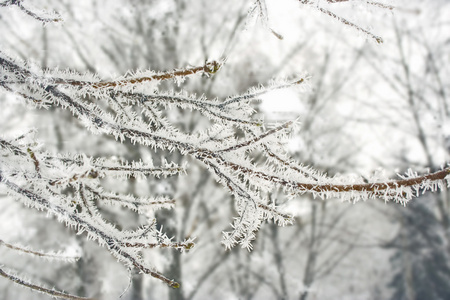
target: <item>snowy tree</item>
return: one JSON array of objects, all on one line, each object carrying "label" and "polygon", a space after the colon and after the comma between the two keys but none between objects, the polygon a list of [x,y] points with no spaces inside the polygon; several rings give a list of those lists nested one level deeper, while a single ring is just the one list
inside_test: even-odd
[{"label": "snowy tree", "polygon": [[[55,115],[68,110],[91,134],[111,137],[119,143],[127,143],[129,152],[135,146],[153,153],[155,158],[162,150],[166,159],[148,158],[141,160],[135,158],[139,155],[130,155],[131,161],[111,155],[96,157],[83,153],[75,154],[50,152],[29,133],[1,137],[2,158],[0,176],[3,191],[27,206],[45,211],[81,234],[86,231],[87,236],[105,248],[129,269],[153,276],[175,288],[181,286],[175,280],[160,273],[144,258],[143,251],[150,248],[169,248],[185,251],[192,249],[195,241],[189,237],[176,241],[171,237],[175,234],[156,224],[156,209],[174,208],[175,200],[168,196],[140,197],[106,190],[108,180],[124,180],[128,182],[149,176],[166,177],[192,172],[189,166],[173,162],[180,157],[187,157],[202,167],[233,196],[235,215],[231,230],[223,233],[223,244],[227,250],[237,245],[251,250],[257,233],[264,222],[271,221],[282,226],[292,224],[292,216],[281,207],[281,195],[287,199],[307,194],[314,198],[330,199],[336,197],[345,200],[354,201],[376,198],[404,203],[420,192],[445,188],[447,184],[448,167],[423,176],[410,171],[400,179],[372,178],[368,182],[362,178],[339,176],[332,177],[298,163],[287,155],[284,144],[296,124],[295,120],[277,124],[267,124],[255,114],[253,103],[268,92],[284,89],[294,89],[305,84],[307,77],[300,77],[290,80],[276,80],[266,87],[255,87],[244,93],[222,99],[207,99],[208,89],[200,97],[183,88],[186,79],[200,75],[213,81],[228,66],[226,60],[208,61],[199,66],[190,66],[170,71],[130,71],[110,80],[93,73],[80,74],[74,71],[49,70],[2,50],[0,54],[2,92],[15,101],[22,101],[33,107],[51,109]],[[127,208],[141,214],[148,222],[135,230],[122,229],[104,218],[101,205],[110,205]],[[2,4],[3,9],[20,9],[38,22],[49,23],[62,21],[59,15],[36,12],[21,1],[7,1]],[[78,298],[67,294],[35,285],[2,267],[1,275],[15,282],[57,297]],[[323,6],[314,6],[319,12],[358,30],[381,42],[380,38],[331,11],[328,7],[339,1],[330,1]],[[171,109],[183,114],[192,114],[206,128],[189,128],[174,119]],[[2,242],[6,247],[31,254],[67,260],[77,258],[63,254],[45,253]],[[256,15],[269,25],[265,1],[256,1],[249,11],[250,18]],[[80,48],[79,57],[86,62],[87,69],[95,69]],[[180,28],[175,25],[170,29],[174,35]],[[173,89],[164,89],[172,82],[176,83]],[[305,6],[316,4],[309,1],[301,1]],[[383,4],[374,4],[387,9],[392,8]],[[182,0],[177,8],[184,8]],[[280,37],[278,33],[270,29],[276,37]],[[243,20],[239,16],[236,25]]]}]

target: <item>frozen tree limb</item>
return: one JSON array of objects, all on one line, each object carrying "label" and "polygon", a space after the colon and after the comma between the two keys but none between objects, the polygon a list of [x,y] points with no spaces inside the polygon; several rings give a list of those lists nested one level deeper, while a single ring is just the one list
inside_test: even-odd
[{"label": "frozen tree limb", "polygon": [[81,297],[73,295],[53,289],[45,288],[40,285],[37,285],[30,282],[22,279],[0,268],[0,276],[1,276],[17,284],[31,289],[42,293],[50,296],[54,298],[62,299],[77,300],[94,300],[93,298],[89,298]]},{"label": "frozen tree limb", "polygon": [[[282,227],[293,222],[293,217],[278,207],[279,203],[270,200],[269,194],[279,189],[287,198],[306,193],[324,199],[335,197],[351,201],[379,198],[404,203],[421,192],[448,188],[450,168],[422,176],[410,172],[400,179],[374,178],[366,183],[362,178],[350,179],[344,176],[330,177],[293,160],[286,155],[283,146],[295,122],[281,124],[267,124],[255,118],[252,103],[268,91],[295,87],[303,84],[307,78],[276,82],[267,87],[254,87],[246,93],[222,99],[208,99],[204,96],[197,97],[186,92],[159,91],[159,82],[170,79],[180,84],[188,76],[205,75],[210,76],[218,71],[223,62],[208,62],[202,66],[184,68],[166,72],[144,71],[110,80],[103,80],[97,75],[45,70],[33,64],[7,55],[0,51],[0,86],[2,90],[37,108],[57,107],[71,112],[91,133],[112,136],[119,142],[127,141],[154,149],[158,149],[192,157],[202,164],[234,197],[237,214],[233,221],[232,230],[224,233],[223,243],[227,249],[239,245],[250,250],[259,228],[266,220],[273,220]],[[171,176],[187,172],[185,167],[170,162],[157,167],[148,161],[118,162],[106,157],[94,158],[84,155],[50,154],[36,146],[34,142],[26,143],[27,137],[20,136],[12,141],[0,137],[0,183],[12,196],[26,205],[55,215],[60,221],[82,233],[108,249],[111,254],[127,267],[152,276],[177,289],[180,285],[152,268],[142,257],[141,251],[151,248],[170,248],[185,252],[194,246],[193,239],[175,242],[152,222],[135,231],[121,231],[103,218],[97,207],[97,202],[125,207],[143,214],[149,210],[174,207],[174,200],[164,197],[142,198],[105,191],[99,179],[110,177],[126,180],[132,178]],[[174,123],[163,115],[172,105],[186,112],[194,110],[213,123],[210,127],[198,133],[182,132]],[[381,42],[379,37],[317,5],[319,11],[363,32]],[[255,10],[264,16],[266,11],[265,2],[256,0]],[[259,163],[252,160],[252,152],[257,152],[264,158]],[[19,5],[22,1],[6,1],[0,6]],[[74,191],[73,195],[65,195],[62,191],[66,187]],[[15,281],[14,277],[2,272],[3,276]],[[46,22],[33,14],[34,19]],[[312,1],[299,1],[309,5]],[[32,284],[22,284],[34,288]]]}]

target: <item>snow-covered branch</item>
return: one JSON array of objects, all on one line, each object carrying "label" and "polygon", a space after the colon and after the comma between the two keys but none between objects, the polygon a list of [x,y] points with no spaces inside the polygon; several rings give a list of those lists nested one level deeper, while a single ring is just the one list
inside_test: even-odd
[{"label": "snow-covered branch", "polygon": [[[245,93],[222,99],[208,99],[205,95],[197,96],[187,92],[161,91],[160,83],[169,79],[180,85],[187,76],[213,76],[222,67],[223,62],[212,61],[197,67],[188,67],[165,72],[147,71],[132,73],[110,80],[103,80],[96,74],[78,74],[69,71],[45,70],[32,63],[12,57],[0,51],[0,89],[37,108],[56,107],[70,112],[92,133],[114,137],[118,143],[126,141],[153,149],[176,152],[182,156],[188,156],[200,162],[234,197],[237,213],[230,232],[224,232],[224,244],[227,249],[238,245],[251,250],[258,231],[265,221],[272,220],[282,226],[293,223],[292,216],[279,207],[279,202],[270,199],[270,194],[278,190],[288,198],[307,193],[323,199],[335,197],[351,201],[377,198],[404,203],[426,190],[446,189],[450,182],[450,167],[430,174],[420,175],[410,172],[400,179],[374,178],[367,182],[363,178],[331,177],[312,168],[304,166],[287,155],[283,145],[296,122],[292,121],[281,124],[266,124],[256,117],[252,103],[269,91],[280,89],[295,88],[304,84],[307,78],[275,82],[267,87],[254,87]],[[151,248],[171,248],[181,251],[190,250],[194,245],[192,238],[176,243],[151,221],[143,227],[133,231],[118,230],[114,224],[105,220],[98,208],[98,203],[122,206],[142,214],[158,209],[175,207],[175,200],[168,197],[139,197],[105,191],[101,179],[112,177],[125,180],[150,176],[164,177],[188,173],[188,166],[168,162],[156,167],[149,161],[120,161],[107,157],[93,158],[83,154],[49,154],[26,135],[16,139],[0,138],[0,183],[8,194],[30,207],[47,212],[79,233],[86,232],[88,237],[107,249],[125,266],[156,278],[175,288],[179,287],[178,283],[156,271],[142,258],[141,251]],[[208,129],[198,132],[183,132],[165,113],[171,107],[179,108],[187,115],[193,110],[210,121]],[[381,38],[322,7],[316,6],[319,11],[374,38],[378,43]],[[262,0],[255,2],[253,9],[263,17],[267,7]],[[0,244],[19,251],[46,256],[42,253],[7,244],[0,240]],[[1,6],[16,5],[23,9],[20,1],[6,1]],[[16,277],[0,270],[0,275],[17,282]],[[29,13],[33,17],[43,23],[47,20]],[[40,291],[61,297],[41,287]],[[377,2],[367,3],[392,9]],[[253,160],[256,152],[262,159]],[[312,6],[312,1],[299,1]],[[23,285],[34,288],[31,284],[23,282]]]},{"label": "snow-covered branch", "polygon": [[15,283],[20,285],[50,296],[54,298],[60,299],[79,300],[89,300],[93,298],[78,297],[80,296],[73,295],[53,289],[43,287],[42,285],[38,285],[30,282],[19,277],[11,272],[7,271],[0,267],[0,276],[1,276]]}]

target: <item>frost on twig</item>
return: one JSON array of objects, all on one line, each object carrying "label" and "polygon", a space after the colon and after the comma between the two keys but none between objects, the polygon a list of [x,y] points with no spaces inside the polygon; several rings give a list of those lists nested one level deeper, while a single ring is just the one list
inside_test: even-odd
[{"label": "frost on twig", "polygon": [[[160,91],[159,82],[170,79],[180,84],[187,76],[212,75],[220,69],[222,62],[208,62],[202,66],[185,68],[164,72],[146,71],[110,80],[103,80],[95,74],[80,74],[42,69],[38,66],[9,56],[0,51],[0,89],[37,108],[57,107],[71,112],[91,133],[112,136],[119,142],[127,141],[147,147],[181,154],[196,159],[233,195],[237,213],[229,232],[224,232],[223,244],[228,248],[238,245],[251,250],[257,232],[265,221],[272,220],[282,227],[293,222],[292,217],[277,206],[281,203],[270,200],[270,194],[277,190],[289,197],[309,193],[316,197],[324,199],[335,197],[351,201],[376,198],[404,203],[424,191],[448,187],[450,168],[426,175],[409,174],[398,180],[375,178],[366,183],[362,178],[350,180],[344,176],[330,177],[291,159],[284,150],[284,143],[297,123],[293,121],[280,124],[266,124],[255,116],[252,103],[270,90],[302,86],[307,78],[274,82],[268,86],[251,88],[248,92],[223,99],[210,99],[185,92]],[[193,248],[193,239],[175,242],[152,222],[134,231],[121,231],[103,218],[97,207],[97,203],[121,206],[143,214],[150,210],[173,207],[175,200],[164,197],[139,197],[113,193],[102,189],[100,178],[113,177],[125,180],[149,176],[171,176],[187,172],[186,168],[172,163],[155,166],[150,162],[135,162],[117,161],[106,158],[94,158],[84,155],[50,154],[21,136],[15,139],[0,138],[0,182],[9,194],[29,206],[52,214],[79,233],[85,232],[87,236],[106,248],[127,267],[152,276],[176,288],[179,284],[159,273],[142,259],[141,252],[149,248],[172,248],[184,251]],[[173,106],[186,112],[195,111],[210,120],[211,126],[200,132],[184,132],[163,113]],[[257,8],[263,13],[265,9],[263,1],[257,1]],[[63,193],[64,188],[74,192],[68,195]],[[255,153],[262,158],[255,161]],[[322,11],[333,17],[332,12]],[[301,1],[307,5],[311,1]],[[348,25],[344,19],[338,19]]]},{"label": "frost on twig", "polygon": [[51,13],[47,12],[37,12],[33,9],[23,5],[24,0],[7,0],[3,2],[0,2],[0,7],[12,6],[17,7],[26,14],[40,22],[45,23],[43,24],[48,23],[61,22],[62,20],[61,16],[55,12]]},{"label": "frost on twig", "polygon": [[10,280],[15,283],[22,286],[29,288],[33,290],[50,296],[54,298],[60,299],[79,300],[89,300],[94,298],[87,298],[69,294],[64,292],[53,289],[43,287],[43,286],[32,283],[25,279],[23,279],[8,270],[4,270],[3,266],[0,265],[0,276]]},{"label": "frost on twig", "polygon": [[[143,273],[148,274],[161,280],[173,287],[178,287],[179,284],[157,272],[141,259],[140,250],[147,248],[173,248],[182,251],[191,249],[193,245],[192,239],[181,242],[174,242],[156,227],[154,222],[143,228],[132,231],[122,231],[103,219],[96,206],[95,202],[101,202],[128,207],[140,213],[145,213],[149,210],[172,207],[174,200],[163,197],[152,198],[137,198],[132,196],[116,194],[104,191],[100,184],[100,178],[111,176],[127,179],[131,176],[135,177],[152,175],[157,176],[169,176],[184,172],[184,168],[171,163],[158,167],[140,162],[116,162],[105,159],[94,159],[84,155],[74,156],[53,156],[32,146],[23,139],[11,141],[0,139],[0,181],[8,194],[20,200],[29,207],[45,211],[56,216],[58,220],[75,229],[79,233],[86,232],[89,238],[108,248],[115,257],[129,268],[135,268]],[[53,258],[64,258],[64,255],[38,252],[2,242],[1,244],[11,249],[42,257]],[[70,187],[75,193],[67,195],[62,191]]]},{"label": "frost on twig", "polygon": [[[253,119],[252,103],[268,90],[291,87],[303,84],[304,78],[289,82],[277,82],[266,88],[255,88],[244,94],[230,97],[224,100],[196,97],[185,93],[159,92],[156,85],[146,86],[143,82],[119,79],[107,82],[72,79],[68,73],[63,81],[60,73],[44,72],[0,53],[1,74],[3,79],[0,83],[4,90],[14,92],[36,107],[57,106],[69,110],[93,133],[111,135],[119,141],[127,140],[152,148],[179,152],[184,155],[189,155],[200,161],[235,198],[238,215],[233,222],[231,231],[224,233],[224,245],[229,248],[238,244],[250,250],[257,231],[265,220],[272,219],[281,226],[292,223],[291,216],[279,210],[276,203],[269,202],[269,194],[278,188],[290,196],[311,193],[315,197],[325,198],[336,197],[352,201],[377,197],[403,203],[422,190],[442,188],[447,180],[449,169],[423,176],[410,176],[397,181],[380,180],[366,183],[362,180],[350,182],[344,177],[332,178],[297,163],[285,155],[282,145],[295,123],[289,122],[267,128],[261,120]],[[173,206],[173,200],[164,198],[140,199],[126,195],[118,195],[102,190],[98,179],[107,176],[123,178],[146,176],[169,176],[184,172],[184,168],[171,164],[158,167],[143,162],[119,163],[103,158],[95,159],[84,156],[53,156],[32,148],[20,145],[21,140],[16,142],[0,140],[3,155],[0,174],[2,183],[8,188],[11,194],[30,206],[53,213],[61,220],[109,249],[111,253],[127,266],[153,276],[174,287],[179,285],[155,271],[144,263],[138,254],[141,249],[158,247],[188,250],[193,246],[192,241],[174,242],[151,225],[138,232],[121,232],[101,218],[94,201],[120,205],[142,213],[149,209]],[[162,110],[174,105],[185,110],[196,110],[214,123],[212,127],[200,133],[183,133],[163,115]],[[192,70],[206,72],[205,67],[183,69],[168,73],[150,73],[155,74],[136,78],[150,78],[154,81],[196,74]],[[265,159],[262,163],[253,162],[251,154],[255,151],[260,151]],[[76,191],[71,197],[62,194],[61,189],[69,186]],[[245,134],[241,139],[234,133],[237,127]],[[23,168],[16,168],[18,164],[29,167],[26,173]],[[106,103],[107,111],[100,102]],[[85,96],[90,95],[89,101]]]},{"label": "frost on twig", "polygon": [[[357,24],[333,12],[332,10],[326,6],[332,4],[351,2],[353,1],[348,0],[328,0],[324,1],[312,0],[296,0],[300,3],[307,6],[312,7],[317,10],[321,13],[330,17],[335,20],[364,34],[374,40],[378,43],[383,43],[383,39],[375,34],[369,30],[364,28]],[[261,20],[262,24],[267,27],[269,22],[268,14],[266,5],[265,0],[253,0],[253,4],[249,10],[247,16],[248,20],[252,20],[257,18]],[[392,10],[396,7],[375,1],[360,1],[367,5],[374,6],[383,9]],[[283,36],[271,28],[269,28],[272,33],[279,39],[283,39]]]},{"label": "frost on twig", "polygon": [[[363,33],[369,37],[373,39],[378,43],[383,43],[383,39],[370,31],[338,15],[331,10],[325,7],[325,6],[321,1],[313,0],[297,0],[302,4],[307,5],[316,9],[323,14],[328,16],[332,18],[345,25],[355,29]],[[267,14],[264,3],[265,2],[257,0],[255,1],[253,6],[249,13],[249,16],[255,15],[255,11],[258,11],[261,19],[267,19]],[[374,6],[385,9],[391,10],[395,8],[393,6],[374,1],[360,1],[368,5]],[[325,2],[328,4],[335,4],[339,3],[352,2],[348,0],[327,0],[323,2]]]},{"label": "frost on twig", "polygon": [[[119,141],[127,140],[152,148],[179,152],[184,155],[189,155],[201,162],[213,173],[217,181],[227,188],[235,198],[239,215],[233,224],[233,232],[225,234],[224,245],[231,247],[239,243],[250,249],[250,241],[255,238],[255,234],[263,220],[274,219],[280,226],[292,222],[290,216],[280,211],[274,202],[269,205],[268,194],[278,188],[289,195],[312,194],[323,199],[335,197],[353,201],[375,197],[402,202],[409,200],[417,191],[441,187],[445,179],[447,169],[437,173],[394,181],[382,180],[365,183],[362,179],[350,182],[344,177],[331,178],[312,169],[298,164],[285,155],[282,144],[295,124],[290,122],[274,126],[263,124],[262,120],[254,119],[251,103],[259,98],[264,92],[275,89],[293,87],[304,84],[305,77],[289,82],[276,82],[268,87],[253,88],[249,92],[222,100],[217,99],[209,100],[203,96],[197,97],[185,93],[159,92],[155,86],[147,87],[136,82],[115,80],[121,84],[107,85],[102,88],[92,83],[84,85],[70,84],[70,78],[60,81],[60,74],[53,76],[51,72],[33,72],[24,64],[4,55],[0,59],[2,64],[5,81],[2,85],[7,90],[13,90],[27,101],[33,104],[43,102],[70,110],[90,131],[113,136]],[[170,175],[182,171],[178,166],[167,165],[163,171],[138,163],[119,165],[101,160],[93,160],[85,157],[74,159],[60,158],[65,164],[80,165],[76,171],[47,182],[52,186],[78,183],[80,199],[99,196],[109,203],[116,202],[130,208],[139,203],[131,197],[122,197],[103,193],[101,189],[78,181],[85,179],[117,174],[123,177],[152,175]],[[186,110],[196,110],[215,124],[210,129],[196,133],[182,132],[161,113],[171,105]],[[176,71],[168,78],[195,74],[189,71],[202,67]],[[252,161],[253,151],[260,151],[265,159],[262,164]],[[167,200],[156,199],[147,203],[163,203],[168,204]],[[235,133],[237,127],[245,136],[239,138]],[[85,99],[86,94],[95,97],[95,101]],[[109,110],[104,109],[99,102],[105,102]],[[36,169],[36,160],[29,155]],[[54,159],[43,157],[47,161]]]},{"label": "frost on twig", "polygon": [[45,252],[33,250],[28,247],[20,246],[21,245],[16,245],[5,242],[2,240],[0,240],[0,247],[3,246],[10,249],[23,253],[34,256],[41,257],[47,259],[64,260],[62,261],[72,262],[76,261],[80,259],[80,255],[74,255],[62,252]]}]

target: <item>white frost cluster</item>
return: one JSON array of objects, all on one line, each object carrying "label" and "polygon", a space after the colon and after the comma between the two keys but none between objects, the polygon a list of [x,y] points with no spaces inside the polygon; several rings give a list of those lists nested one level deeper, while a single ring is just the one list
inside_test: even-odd
[{"label": "white frost cluster", "polygon": [[[178,152],[200,161],[234,197],[238,216],[233,220],[231,232],[224,232],[224,244],[227,249],[239,244],[250,251],[257,232],[264,221],[271,220],[282,226],[292,223],[292,217],[282,212],[269,195],[275,191],[282,191],[289,197],[308,193],[323,199],[337,197],[350,201],[373,198],[380,198],[404,203],[422,191],[444,188],[450,169],[422,176],[410,173],[399,180],[391,181],[386,178],[372,178],[368,183],[361,178],[329,177],[307,166],[303,166],[287,156],[284,147],[290,132],[298,123],[293,121],[280,124],[264,124],[262,120],[255,119],[252,102],[260,99],[266,91],[302,86],[306,78],[290,81],[273,82],[267,87],[252,88],[246,93],[221,100],[192,95],[185,92],[159,91],[158,86],[161,80],[181,80],[197,73],[211,75],[219,69],[221,63],[211,62],[202,66],[164,72],[139,72],[109,81],[103,81],[95,75],[82,75],[56,71],[44,72],[24,62],[12,58],[0,52],[0,73],[1,87],[38,107],[57,106],[71,111],[92,133],[110,135],[120,142],[126,140],[155,149]],[[86,156],[50,155],[20,140],[12,141],[0,139],[0,176],[3,184],[11,193],[29,206],[55,214],[61,220],[106,247],[125,264],[156,277],[173,286],[174,282],[147,267],[138,254],[143,248],[168,247],[186,250],[192,247],[192,240],[175,243],[152,224],[135,232],[121,232],[103,219],[96,208],[96,201],[125,207],[144,214],[150,209],[173,207],[173,200],[164,197],[146,198],[115,194],[103,190],[98,179],[110,176],[124,179],[150,176],[169,176],[186,172],[184,167],[169,163],[156,167],[150,162],[119,162],[105,158],[94,159]],[[173,121],[165,117],[164,111],[174,106],[186,112],[195,111],[211,121],[212,126],[202,131],[194,133],[181,131]],[[68,187],[75,191],[73,196],[62,195],[61,190]]]}]

